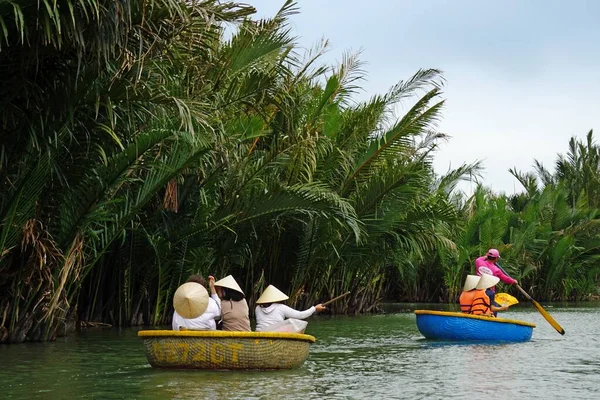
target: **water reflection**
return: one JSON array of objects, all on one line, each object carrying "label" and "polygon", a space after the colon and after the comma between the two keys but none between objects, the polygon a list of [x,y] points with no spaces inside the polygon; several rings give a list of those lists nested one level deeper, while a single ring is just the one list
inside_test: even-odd
[{"label": "water reflection", "polygon": [[[558,335],[535,310],[525,306],[507,313],[507,317],[537,323],[531,342],[513,344],[445,343],[424,340],[417,330],[414,315],[408,311],[373,316],[322,318],[311,320],[308,330],[317,337],[305,366],[289,371],[253,372],[172,371],[150,369],[144,356],[141,342],[133,329],[94,330],[53,343],[0,346],[0,392],[3,398],[96,398],[183,399],[200,398],[267,399],[275,398],[302,399],[395,398],[400,399],[485,397],[531,399],[553,398],[584,399],[595,398],[600,386],[596,377],[600,372],[600,352],[596,346],[595,334],[600,327],[599,308],[575,306],[561,307],[557,306],[550,312],[568,332],[565,336]],[[399,305],[398,309],[415,309],[410,305]]]}]

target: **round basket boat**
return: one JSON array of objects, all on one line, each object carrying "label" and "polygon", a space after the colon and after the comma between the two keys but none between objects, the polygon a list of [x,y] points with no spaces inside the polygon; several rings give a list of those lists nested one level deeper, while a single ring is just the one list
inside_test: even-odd
[{"label": "round basket boat", "polygon": [[458,312],[449,312],[422,310],[415,310],[417,327],[421,333],[428,339],[458,341],[489,341],[520,342],[530,340],[535,324],[517,320],[465,314]]},{"label": "round basket boat", "polygon": [[262,370],[289,369],[301,366],[308,356],[310,345],[315,342],[315,338],[309,335],[290,333],[264,332],[201,331],[144,330],[138,332],[138,336],[144,339],[146,357],[152,367],[159,368],[190,369],[257,369]]}]

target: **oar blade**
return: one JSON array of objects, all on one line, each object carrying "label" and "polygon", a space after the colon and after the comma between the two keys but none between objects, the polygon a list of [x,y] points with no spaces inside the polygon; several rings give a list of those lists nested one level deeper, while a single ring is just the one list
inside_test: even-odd
[{"label": "oar blade", "polygon": [[532,299],[531,300],[532,302],[535,307],[539,312],[550,324],[556,331],[562,335],[566,334],[565,333],[564,329],[558,323],[538,302]]}]

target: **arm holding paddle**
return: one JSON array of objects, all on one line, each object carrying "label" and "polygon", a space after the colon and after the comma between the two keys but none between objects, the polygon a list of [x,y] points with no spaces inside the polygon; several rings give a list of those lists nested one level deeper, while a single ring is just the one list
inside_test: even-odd
[{"label": "arm holding paddle", "polygon": [[320,312],[324,310],[326,310],[326,306],[329,304],[334,302],[350,294],[350,291],[348,291],[343,294],[338,296],[323,303],[315,305],[315,308],[316,312]]},{"label": "arm holding paddle", "polygon": [[290,318],[294,319],[303,320],[309,317],[315,313],[315,312],[319,312],[325,309],[325,308],[322,304],[318,304],[303,311],[297,310],[286,305],[278,305],[285,319],[289,319]]},{"label": "arm holding paddle", "polygon": [[286,318],[290,318],[303,319],[305,318],[314,312],[321,312],[327,309],[326,305],[345,297],[351,293],[349,291],[323,303],[316,304],[314,307],[314,311],[310,312],[311,309],[302,312],[291,309],[293,308],[286,309]]},{"label": "arm holding paddle", "polygon": [[490,249],[487,255],[477,258],[475,262],[475,268],[478,275],[487,274],[495,276],[499,278],[501,282],[511,285],[518,284],[517,280],[509,276],[503,269],[498,262],[500,256],[498,250],[494,249]]},{"label": "arm holding paddle", "polygon": [[499,271],[498,272],[496,276],[498,276],[503,283],[511,285],[518,285],[518,281],[515,279],[509,276],[499,263],[496,262],[496,266],[497,266]]},{"label": "arm holding paddle", "polygon": [[478,258],[475,261],[475,268],[478,275],[487,274],[495,276],[499,278],[503,283],[510,284],[515,284],[518,282],[511,277],[502,269],[498,263],[498,261],[500,258],[500,254],[498,250],[493,248],[489,249],[486,255]]}]

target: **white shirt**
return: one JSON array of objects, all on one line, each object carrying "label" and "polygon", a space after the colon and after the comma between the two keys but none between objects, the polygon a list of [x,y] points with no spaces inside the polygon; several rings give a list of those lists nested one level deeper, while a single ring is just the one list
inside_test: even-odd
[{"label": "white shirt", "polygon": [[281,303],[275,303],[267,307],[257,306],[255,310],[257,324],[256,327],[256,332],[266,330],[269,326],[283,321],[287,318],[304,319],[310,317],[316,310],[314,306],[304,311],[298,311]]},{"label": "white shirt", "polygon": [[172,325],[172,330],[179,330],[183,328],[190,330],[216,330],[216,323],[215,319],[220,318],[221,314],[221,300],[216,294],[212,294],[205,312],[198,317],[191,319],[184,318],[175,311],[173,316]]}]

